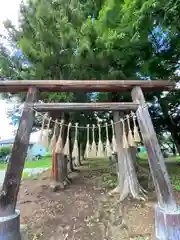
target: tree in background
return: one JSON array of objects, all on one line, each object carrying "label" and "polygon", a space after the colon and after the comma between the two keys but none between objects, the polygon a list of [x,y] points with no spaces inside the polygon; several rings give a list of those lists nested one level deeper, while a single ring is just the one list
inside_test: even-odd
[{"label": "tree in background", "polygon": [[4,147],[0,147],[0,157],[5,157],[11,153],[12,146],[11,148],[11,146],[8,146]]},{"label": "tree in background", "polygon": [[[173,2],[167,3],[164,1],[153,2],[150,0],[143,2],[136,0],[131,1],[103,0],[96,1],[82,0],[65,1],[61,0],[52,1],[44,0],[30,0],[21,5],[21,16],[18,31],[8,20],[5,25],[11,41],[16,47],[21,49],[23,57],[28,60],[28,68],[24,71],[18,71],[17,79],[23,79],[22,73],[26,73],[26,79],[101,79],[105,80],[128,79],[177,79],[176,72],[179,67],[179,29],[175,26],[178,21],[178,7],[177,2]],[[179,117],[177,101],[177,94],[169,93],[164,97],[157,92],[145,95],[148,101],[154,102],[154,95],[158,99],[161,104],[162,108],[159,110],[155,104],[151,106],[151,112],[156,129],[160,133],[166,129],[170,130],[178,150],[179,138],[179,132],[178,121]],[[79,94],[73,93],[43,93],[40,98],[45,102],[68,102],[72,101],[85,102],[92,101],[86,93]],[[129,93],[121,94],[101,93],[96,95],[96,100],[123,101],[127,101],[131,99]],[[68,119],[72,121],[78,121],[82,125],[95,122],[95,114],[81,113],[79,119],[76,114],[69,115]],[[10,76],[7,69],[4,64],[4,74]],[[104,116],[104,114],[99,114],[98,116],[109,120],[109,116]],[[61,117],[57,112],[53,118]],[[164,110],[168,105],[168,111]],[[169,113],[172,117],[169,121]],[[83,139],[84,133],[81,134]]]}]

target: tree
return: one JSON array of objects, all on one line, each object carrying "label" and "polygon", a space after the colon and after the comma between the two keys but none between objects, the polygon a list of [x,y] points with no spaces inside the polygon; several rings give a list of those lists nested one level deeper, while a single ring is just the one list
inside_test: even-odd
[{"label": "tree", "polygon": [[5,157],[10,154],[11,150],[11,147],[9,146],[5,147],[0,147],[0,157]]},{"label": "tree", "polygon": [[[169,23],[163,24],[161,15],[158,11],[166,5],[164,1],[160,1],[163,6],[150,1],[142,2],[135,0],[131,1],[103,0],[95,1],[83,0],[79,1],[75,0],[68,1],[58,0],[54,1],[42,0],[30,0],[25,4],[21,4],[21,16],[19,24],[20,26],[19,31],[15,29],[10,22],[6,22],[6,29],[8,30],[10,39],[17,47],[21,49],[24,57],[28,60],[29,68],[33,72],[32,79],[125,79],[137,79],[141,78],[146,80],[151,79],[172,79],[178,67],[179,53],[177,49],[178,45],[178,37],[174,36]],[[41,98],[44,102],[75,101],[89,101],[88,95],[84,93],[80,95],[63,93],[51,94],[41,94]],[[131,99],[128,93],[122,95],[109,93],[107,94],[98,94],[97,99],[101,100],[118,101],[126,101]],[[82,113],[79,120],[75,114],[68,115],[68,119],[78,121],[85,126],[87,119],[94,122],[95,115]],[[162,97],[159,93],[147,94],[147,99],[152,101],[153,96]],[[55,118],[60,116],[57,112]],[[154,108],[153,114],[157,111]]]}]

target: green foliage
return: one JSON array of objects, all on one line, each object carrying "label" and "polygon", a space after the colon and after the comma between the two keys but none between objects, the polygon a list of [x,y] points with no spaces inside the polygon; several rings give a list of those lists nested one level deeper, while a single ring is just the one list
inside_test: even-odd
[{"label": "green foliage", "polygon": [[[146,1],[135,0],[131,1],[113,0],[100,0],[96,1],[84,0],[77,1],[77,0],[66,1],[60,0],[53,1],[45,0],[28,0],[26,3],[21,5],[19,27],[18,31],[9,21],[6,21],[5,26],[12,44],[22,50],[23,57],[29,61],[29,67],[25,69],[22,65],[22,59],[13,58],[2,47],[0,59],[0,69],[3,75],[12,79],[80,79],[97,79],[101,80],[132,79],[177,79],[176,72],[179,67],[180,44],[179,37],[179,1],[150,0]],[[69,102],[71,101],[88,102],[89,99],[86,93],[81,94],[73,93],[69,94],[65,93],[43,93],[40,98],[45,102]],[[168,110],[174,116],[173,120],[176,126],[177,131],[180,132],[179,123],[179,117],[177,117],[177,104],[179,97],[179,92],[175,93],[169,93],[163,100],[169,101]],[[166,118],[159,117],[161,114],[161,110],[157,112],[154,107],[151,112],[154,124],[158,134],[169,129],[170,124]],[[97,101],[132,101],[129,93],[120,94],[108,93],[101,93],[97,95]],[[80,115],[74,114],[69,115],[72,121],[77,121],[82,125],[95,122],[95,114],[81,113]],[[161,94],[155,92],[146,96],[149,101],[153,101],[153,94],[160,98]],[[106,119],[110,118],[102,112],[99,116]],[[84,140],[84,131],[82,130],[79,137]],[[162,111],[165,116],[164,106]],[[176,145],[179,143],[176,138]],[[172,133],[174,128],[170,128]]]},{"label": "green foliage", "polygon": [[0,157],[5,157],[11,153],[11,151],[12,147],[10,146],[6,146],[8,147],[0,147]]}]

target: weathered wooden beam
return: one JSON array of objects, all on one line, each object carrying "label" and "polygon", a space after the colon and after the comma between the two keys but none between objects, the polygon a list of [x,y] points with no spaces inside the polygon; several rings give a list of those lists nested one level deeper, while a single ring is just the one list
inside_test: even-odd
[{"label": "weathered wooden beam", "polygon": [[37,103],[33,104],[33,108],[36,110],[40,112],[59,111],[64,111],[62,112],[69,111],[93,111],[121,111],[130,110],[134,111],[137,110],[138,106],[138,104],[129,102],[116,102],[118,103],[112,102],[102,102],[104,103],[96,102],[93,103]]},{"label": "weathered wooden beam", "polygon": [[38,88],[42,92],[76,92],[80,91],[85,92],[118,92],[131,91],[134,87],[139,86],[145,91],[171,90],[175,89],[175,84],[169,81],[153,80],[154,81],[148,80],[12,80],[10,81],[0,81],[0,92],[8,92],[13,93],[27,91],[29,87],[34,87]]},{"label": "weathered wooden beam", "polygon": [[135,103],[139,104],[139,106],[137,112],[136,111],[137,118],[141,132],[142,137],[147,151],[149,164],[155,187],[157,195],[158,201],[159,206],[162,208],[173,209],[176,207],[176,203],[173,195],[172,188],[168,174],[163,156],[161,152],[157,137],[155,132],[151,118],[149,113],[148,108],[146,105],[144,96],[141,87],[137,87],[132,90],[132,98]]},{"label": "weathered wooden beam", "polygon": [[29,144],[30,133],[31,133],[34,120],[34,112],[32,108],[28,105],[36,101],[37,101],[38,95],[38,90],[34,88],[29,88],[29,89],[24,107],[15,139],[12,150],[7,169],[4,181],[1,192],[0,193],[0,217],[5,217],[14,214],[16,206],[16,203],[20,185],[21,178],[24,166],[24,164]]}]

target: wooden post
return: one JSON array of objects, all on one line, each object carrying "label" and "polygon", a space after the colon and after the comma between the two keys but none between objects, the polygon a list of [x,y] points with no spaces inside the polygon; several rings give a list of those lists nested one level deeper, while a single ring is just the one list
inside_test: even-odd
[{"label": "wooden post", "polygon": [[[121,190],[123,186],[121,186],[123,182],[124,176],[125,175],[124,171],[120,171],[123,169],[124,169],[124,161],[121,160],[124,158],[124,152],[122,140],[122,129],[120,125],[120,123],[116,123],[118,124],[115,124],[115,131],[117,147],[117,151],[118,165],[118,185],[119,189],[118,189],[120,193],[120,189]],[[119,122],[120,118],[119,116],[119,112],[114,112],[113,115],[114,122]],[[120,174],[121,173],[123,174]]]},{"label": "wooden post", "polygon": [[159,205],[163,208],[175,209],[176,207],[175,199],[174,198],[170,181],[167,170],[165,164],[163,156],[161,152],[159,144],[156,135],[147,106],[146,105],[145,99],[141,88],[137,87],[132,90],[132,98],[134,102],[139,104],[139,107],[136,113],[143,140],[147,151],[149,163],[156,191]]},{"label": "wooden post", "polygon": [[0,215],[1,217],[6,216],[13,214],[14,214],[16,206],[17,196],[18,196],[19,188],[25,160],[29,144],[29,140],[34,120],[34,112],[32,108],[28,105],[36,102],[38,97],[37,90],[34,88],[30,88],[28,92],[26,100],[21,118],[13,146],[6,173],[4,181],[1,192],[0,193]]}]

